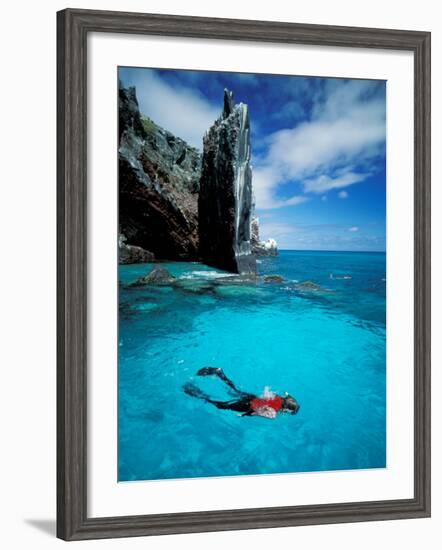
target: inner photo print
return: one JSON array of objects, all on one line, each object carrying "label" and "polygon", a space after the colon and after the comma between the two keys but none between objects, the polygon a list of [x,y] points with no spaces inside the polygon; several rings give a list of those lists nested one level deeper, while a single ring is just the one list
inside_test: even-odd
[{"label": "inner photo print", "polygon": [[126,481],[386,468],[386,81],[122,67],[118,69],[119,119],[119,267],[118,481]]}]

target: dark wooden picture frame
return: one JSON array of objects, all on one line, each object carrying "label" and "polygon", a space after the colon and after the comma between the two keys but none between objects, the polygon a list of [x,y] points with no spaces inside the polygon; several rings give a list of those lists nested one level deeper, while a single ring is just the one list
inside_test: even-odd
[{"label": "dark wooden picture frame", "polygon": [[[57,80],[58,165],[57,172],[58,269],[57,288],[58,309],[57,390],[57,534],[61,539],[72,540],[259,528],[425,517],[430,516],[430,33],[424,32],[192,17],[68,9],[57,13],[57,45],[58,49]],[[104,32],[234,40],[412,51],[414,56],[414,227],[414,467],[414,497],[410,499],[199,512],[112,517],[88,518],[87,513],[87,186],[87,37],[89,32]]]}]

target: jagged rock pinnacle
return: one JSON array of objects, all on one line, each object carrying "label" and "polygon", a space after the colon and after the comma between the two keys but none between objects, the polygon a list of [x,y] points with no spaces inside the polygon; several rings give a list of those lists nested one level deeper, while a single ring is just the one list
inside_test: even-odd
[{"label": "jagged rock pinnacle", "polygon": [[256,273],[256,260],[251,250],[250,239],[251,214],[253,209],[250,135],[248,106],[244,104],[234,105],[232,92],[225,90],[222,116],[217,120],[205,135],[198,207],[199,221],[200,257],[204,263],[235,273]]},{"label": "jagged rock pinnacle", "polygon": [[232,113],[234,106],[234,101],[233,92],[228,90],[229,89],[224,89],[224,105],[222,117],[225,119],[226,118]]}]

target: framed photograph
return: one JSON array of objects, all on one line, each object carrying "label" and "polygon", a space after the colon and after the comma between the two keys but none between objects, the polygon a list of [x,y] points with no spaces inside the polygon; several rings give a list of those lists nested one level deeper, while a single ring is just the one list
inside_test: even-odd
[{"label": "framed photograph", "polygon": [[72,540],[425,517],[430,516],[430,33],[423,32],[67,9],[58,13],[58,332],[57,435],[58,537]]}]

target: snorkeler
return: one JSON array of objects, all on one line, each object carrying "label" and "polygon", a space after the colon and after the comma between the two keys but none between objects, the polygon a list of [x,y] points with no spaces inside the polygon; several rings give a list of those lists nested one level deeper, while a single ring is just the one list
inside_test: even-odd
[{"label": "snorkeler", "polygon": [[230,379],[226,376],[221,368],[209,367],[201,368],[197,373],[198,376],[206,376],[211,375],[216,376],[226,384],[239,398],[227,401],[220,401],[212,399],[195,385],[191,383],[185,384],[183,388],[184,392],[189,395],[214,405],[219,409],[230,410],[242,413],[241,416],[259,416],[271,419],[274,419],[278,413],[284,413],[295,414],[299,411],[300,406],[294,398],[286,392],[283,397],[266,391],[262,397],[239,390]]}]

